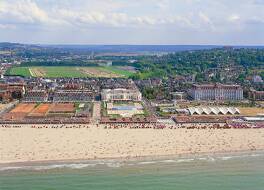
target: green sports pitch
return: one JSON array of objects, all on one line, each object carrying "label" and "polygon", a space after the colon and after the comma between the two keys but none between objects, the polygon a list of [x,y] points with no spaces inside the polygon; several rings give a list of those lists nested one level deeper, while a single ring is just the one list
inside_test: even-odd
[{"label": "green sports pitch", "polygon": [[55,78],[62,78],[66,77],[71,78],[83,78],[87,77],[106,78],[127,78],[133,74],[132,72],[112,66],[106,67],[87,67],[59,66],[45,66],[41,67],[14,67],[10,69],[6,72],[6,75],[13,75],[27,77],[34,77]]}]

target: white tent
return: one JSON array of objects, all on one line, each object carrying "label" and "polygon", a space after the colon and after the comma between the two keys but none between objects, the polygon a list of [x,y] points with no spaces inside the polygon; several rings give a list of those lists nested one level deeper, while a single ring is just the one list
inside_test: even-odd
[{"label": "white tent", "polygon": [[188,109],[188,110],[191,116],[192,115],[220,115],[220,114],[222,115],[233,114],[231,115],[240,114],[240,112],[238,108],[232,107],[191,107],[189,108]]}]

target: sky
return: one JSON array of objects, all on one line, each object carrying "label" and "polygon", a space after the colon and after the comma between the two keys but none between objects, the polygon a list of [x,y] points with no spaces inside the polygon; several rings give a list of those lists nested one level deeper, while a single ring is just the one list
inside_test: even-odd
[{"label": "sky", "polygon": [[264,0],[0,0],[0,41],[9,42],[29,43],[40,44],[135,44],[139,45],[143,44],[170,45],[264,45]]}]

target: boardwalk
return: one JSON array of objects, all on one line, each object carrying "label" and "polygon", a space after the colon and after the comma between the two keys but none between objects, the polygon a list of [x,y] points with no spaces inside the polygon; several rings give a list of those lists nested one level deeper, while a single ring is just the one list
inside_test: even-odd
[{"label": "boardwalk", "polygon": [[94,102],[93,107],[92,119],[91,122],[97,124],[99,123],[101,116],[101,103],[99,102]]}]

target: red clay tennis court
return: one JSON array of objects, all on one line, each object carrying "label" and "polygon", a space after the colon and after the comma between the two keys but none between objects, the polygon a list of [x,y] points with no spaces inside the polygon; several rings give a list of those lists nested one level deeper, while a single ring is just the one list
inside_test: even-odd
[{"label": "red clay tennis court", "polygon": [[33,110],[29,115],[29,116],[34,117],[44,117],[48,112],[52,104],[41,104]]},{"label": "red clay tennis court", "polygon": [[58,104],[53,104],[49,111],[49,113],[73,113],[75,111],[75,107],[73,103],[56,103]]},{"label": "red clay tennis court", "polygon": [[26,116],[35,108],[36,104],[31,103],[27,104],[26,103],[22,103],[20,104],[19,104],[13,109],[9,112],[5,114],[4,114],[3,118],[7,120],[20,120],[24,119],[25,115]]}]

